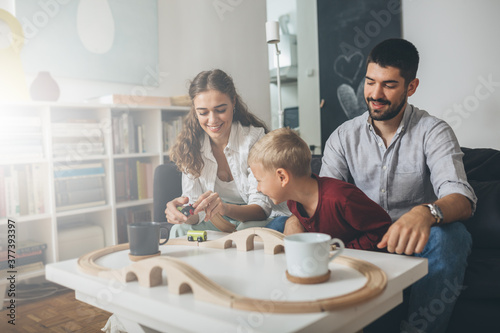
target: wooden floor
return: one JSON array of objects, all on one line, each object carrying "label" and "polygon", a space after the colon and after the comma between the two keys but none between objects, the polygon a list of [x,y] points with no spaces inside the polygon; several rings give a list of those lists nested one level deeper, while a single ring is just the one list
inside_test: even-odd
[{"label": "wooden floor", "polygon": [[[73,290],[65,289],[58,287],[58,292],[54,295],[34,300],[16,300],[15,326],[8,323],[9,317],[9,310],[5,309],[0,312],[0,332],[4,333],[17,332],[39,333],[48,332],[101,332],[111,314],[79,301],[75,299]],[[7,301],[3,305],[8,306]],[[39,297],[38,294],[33,297]],[[37,294],[34,290],[33,294]]]}]

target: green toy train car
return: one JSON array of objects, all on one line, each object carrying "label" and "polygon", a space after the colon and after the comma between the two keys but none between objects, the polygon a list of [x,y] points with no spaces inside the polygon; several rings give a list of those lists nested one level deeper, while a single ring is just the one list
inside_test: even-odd
[{"label": "green toy train car", "polygon": [[188,241],[195,241],[202,242],[207,240],[207,232],[204,230],[189,230],[187,233],[187,237]]}]

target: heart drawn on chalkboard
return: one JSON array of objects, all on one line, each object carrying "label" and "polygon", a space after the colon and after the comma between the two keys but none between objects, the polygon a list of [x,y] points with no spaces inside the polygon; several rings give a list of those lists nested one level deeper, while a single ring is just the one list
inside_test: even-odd
[{"label": "heart drawn on chalkboard", "polygon": [[364,56],[359,52],[355,52],[348,56],[344,55],[338,56],[334,63],[334,70],[336,74],[345,79],[352,84],[356,79],[362,67],[364,60]]},{"label": "heart drawn on chalkboard", "polygon": [[341,106],[344,112],[348,119],[352,119],[366,111],[367,107],[364,97],[364,84],[365,80],[361,80],[355,93],[353,87],[347,84],[341,84],[337,89],[337,96],[339,100]]}]

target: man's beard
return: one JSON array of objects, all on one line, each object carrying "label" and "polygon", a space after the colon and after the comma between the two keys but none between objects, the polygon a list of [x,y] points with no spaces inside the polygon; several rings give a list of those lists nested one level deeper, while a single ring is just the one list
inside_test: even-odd
[{"label": "man's beard", "polygon": [[[370,113],[370,116],[373,120],[382,121],[390,120],[397,116],[401,111],[403,107],[406,103],[407,97],[407,92],[406,89],[400,103],[396,107],[391,107],[391,102],[387,100],[381,99],[376,100],[369,97],[365,99]],[[384,111],[373,110],[370,105],[371,101],[382,103],[389,105],[388,109]]]}]

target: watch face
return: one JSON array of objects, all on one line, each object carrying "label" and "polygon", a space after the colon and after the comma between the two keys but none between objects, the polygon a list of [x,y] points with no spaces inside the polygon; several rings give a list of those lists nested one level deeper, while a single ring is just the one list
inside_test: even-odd
[{"label": "watch face", "polygon": [[435,211],[432,213],[439,217],[439,219],[443,219],[443,215],[441,209],[435,204],[431,205],[433,206],[433,210]]}]

